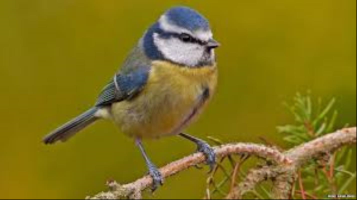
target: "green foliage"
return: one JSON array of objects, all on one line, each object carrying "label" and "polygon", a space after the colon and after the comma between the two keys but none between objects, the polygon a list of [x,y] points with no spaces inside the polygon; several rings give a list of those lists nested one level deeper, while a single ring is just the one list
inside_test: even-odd
[{"label": "green foliage", "polygon": [[[327,195],[340,194],[348,194],[348,187],[352,184],[356,177],[356,172],[352,172],[348,171],[352,162],[353,157],[352,153],[352,149],[344,148],[341,151],[331,155],[328,152],[318,160],[313,160],[300,171],[298,179],[299,188],[292,196],[296,198],[304,198],[311,197],[327,198]],[[318,99],[316,109],[312,102],[310,94],[304,95],[297,93],[293,100],[292,104],[285,103],[284,105],[288,108],[293,115],[295,120],[294,125],[286,125],[277,127],[278,131],[285,135],[284,139],[289,145],[294,146],[304,143],[328,133],[335,131],[335,122],[338,116],[338,111],[333,109],[336,101],[334,97],[324,105],[322,102],[321,98]]]},{"label": "green foliage", "polygon": [[324,106],[320,97],[317,102],[316,110],[313,110],[313,104],[310,95],[305,96],[297,93],[293,100],[293,104],[283,103],[290,111],[293,115],[295,120],[295,124],[291,125],[278,126],[277,128],[279,133],[285,134],[284,139],[289,145],[295,146],[300,144],[311,140],[321,136],[322,135],[333,131],[334,127],[338,114],[337,110],[333,110],[333,105],[334,107],[336,101],[335,98],[332,99]]},{"label": "green foliage", "polygon": [[[354,157],[353,152],[351,148],[344,148],[338,152],[331,154],[327,152],[318,159],[312,160],[298,171],[298,175],[291,196],[294,199],[321,199],[325,198],[329,199],[327,195],[344,194],[353,194],[349,189],[356,179],[356,172],[349,171]],[[293,99],[291,104],[283,103],[294,116],[294,123],[277,127],[278,132],[284,135],[284,139],[289,147],[296,146],[305,143],[329,133],[336,131],[335,123],[339,113],[334,108],[336,101],[334,98],[324,104],[320,97],[314,104],[309,92],[306,96],[298,93]],[[247,171],[262,161],[245,155],[240,155],[240,157],[230,156],[221,159],[213,172],[208,178],[205,199],[225,198],[232,189],[235,186],[246,177]],[[254,199],[271,199],[271,182],[266,182],[259,185],[252,191],[243,197]],[[209,137],[210,140],[217,145],[223,144],[220,140],[215,138]],[[264,166],[270,163],[263,161]]]}]

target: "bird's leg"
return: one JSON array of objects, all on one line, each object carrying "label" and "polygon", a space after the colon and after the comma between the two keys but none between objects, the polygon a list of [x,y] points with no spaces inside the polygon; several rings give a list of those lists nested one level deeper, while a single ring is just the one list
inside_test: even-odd
[{"label": "bird's leg", "polygon": [[163,184],[163,179],[161,174],[158,169],[151,161],[148,157],[144,148],[142,144],[140,139],[136,139],[136,144],[139,148],[142,155],[145,161],[149,171],[150,176],[152,177],[153,181],[152,191],[155,191],[159,186]]},{"label": "bird's leg", "polygon": [[190,135],[183,133],[181,133],[178,135],[195,143],[196,143],[198,152],[202,152],[204,154],[206,158],[206,162],[209,166],[210,168],[210,172],[212,171],[216,163],[216,156],[214,151],[212,147],[206,142],[200,139]]}]

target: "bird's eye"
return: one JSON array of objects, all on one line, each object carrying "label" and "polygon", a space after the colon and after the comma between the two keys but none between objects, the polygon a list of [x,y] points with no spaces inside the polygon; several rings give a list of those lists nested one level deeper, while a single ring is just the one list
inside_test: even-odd
[{"label": "bird's eye", "polygon": [[192,42],[194,40],[189,34],[183,33],[179,35],[180,40],[182,40],[184,42]]}]

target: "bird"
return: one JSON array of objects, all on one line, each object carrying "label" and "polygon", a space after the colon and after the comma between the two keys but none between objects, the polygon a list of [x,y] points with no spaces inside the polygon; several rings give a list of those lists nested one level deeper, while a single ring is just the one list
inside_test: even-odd
[{"label": "bird", "polygon": [[148,173],[152,178],[152,189],[154,190],[163,184],[163,176],[147,154],[142,143],[143,139],[157,139],[166,136],[178,136],[195,143],[198,151],[203,153],[211,170],[216,165],[216,156],[212,147],[205,141],[184,132],[185,128],[196,120],[211,99],[216,90],[218,76],[215,51],[220,45],[214,38],[209,22],[204,16],[194,9],[183,6],[175,6],[166,11],[147,29],[114,75],[101,91],[93,107],[46,135],[42,141],[46,144],[53,144],[59,141],[64,142],[81,130],[100,119],[111,120],[125,134],[133,139],[144,159],[148,169]]}]

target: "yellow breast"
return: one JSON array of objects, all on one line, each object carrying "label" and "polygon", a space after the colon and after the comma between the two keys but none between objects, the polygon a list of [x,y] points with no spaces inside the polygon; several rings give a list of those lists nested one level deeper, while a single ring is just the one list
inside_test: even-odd
[{"label": "yellow breast", "polygon": [[[117,103],[112,105],[112,116],[115,123],[119,125],[123,132],[131,136],[146,138],[154,138],[169,134],[173,134],[186,126],[188,124],[183,124],[185,120],[195,107],[204,90],[208,88],[211,97],[215,89],[217,81],[217,71],[215,66],[208,66],[197,68],[192,68],[184,67],[161,61],[153,62],[147,84],[138,96],[131,100]],[[196,110],[199,112],[209,100],[209,98]]]}]

